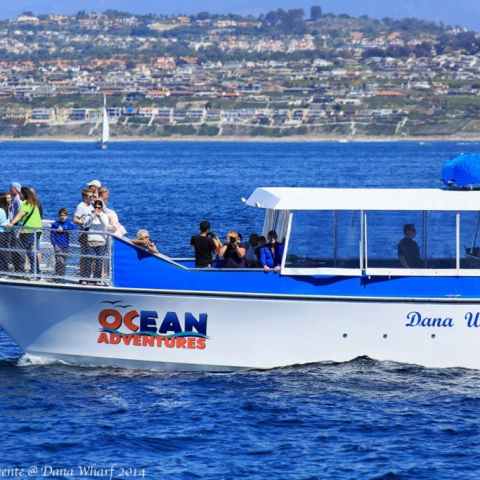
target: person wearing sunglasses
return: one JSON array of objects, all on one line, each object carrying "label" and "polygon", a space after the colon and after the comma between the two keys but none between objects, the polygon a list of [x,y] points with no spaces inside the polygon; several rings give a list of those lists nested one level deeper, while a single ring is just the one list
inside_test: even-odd
[{"label": "person wearing sunglasses", "polygon": [[104,203],[100,200],[94,200],[92,213],[87,221],[88,229],[87,240],[88,238],[89,256],[91,260],[90,265],[90,269],[86,278],[90,278],[92,272],[94,278],[97,282],[101,282],[103,274],[103,270],[104,260],[107,254],[108,238],[107,232],[111,231],[109,220],[107,215],[104,211]]},{"label": "person wearing sunglasses", "polygon": [[[92,204],[93,194],[87,187],[81,191],[82,196],[82,200],[75,209],[73,221],[81,230],[87,231],[88,229],[87,223],[90,222],[91,215],[93,212],[93,206]],[[91,271],[91,261],[89,254],[88,237],[86,233],[79,233],[80,254],[79,269],[81,278],[89,278]]]}]

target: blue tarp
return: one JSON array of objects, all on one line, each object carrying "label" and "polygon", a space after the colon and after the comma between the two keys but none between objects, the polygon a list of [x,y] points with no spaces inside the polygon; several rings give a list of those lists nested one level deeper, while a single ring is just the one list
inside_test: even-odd
[{"label": "blue tarp", "polygon": [[442,180],[447,187],[454,188],[467,189],[476,188],[480,188],[480,154],[465,154],[448,161],[444,165],[442,172]]}]

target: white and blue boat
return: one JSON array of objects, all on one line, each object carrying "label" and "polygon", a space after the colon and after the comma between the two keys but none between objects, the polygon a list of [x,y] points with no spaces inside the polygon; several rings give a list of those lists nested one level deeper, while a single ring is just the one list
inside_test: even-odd
[{"label": "white and blue boat", "polygon": [[[477,158],[463,157],[445,166],[443,189],[387,189],[257,188],[245,203],[265,213],[264,232],[275,229],[286,244],[280,271],[265,272],[261,269],[195,269],[191,260],[149,253],[126,240],[109,235],[109,249],[101,285],[81,285],[74,257],[62,278],[56,276],[48,262],[48,246],[43,246],[41,279],[34,271],[26,278],[9,271],[0,281],[0,325],[26,353],[76,364],[179,369],[225,369],[248,368],[262,369],[324,361],[344,362],[363,355],[377,359],[419,364],[431,367],[457,367],[480,368],[480,250],[476,244],[480,228],[480,170]],[[415,225],[419,257],[416,263],[402,257],[401,244],[405,225]]]}]

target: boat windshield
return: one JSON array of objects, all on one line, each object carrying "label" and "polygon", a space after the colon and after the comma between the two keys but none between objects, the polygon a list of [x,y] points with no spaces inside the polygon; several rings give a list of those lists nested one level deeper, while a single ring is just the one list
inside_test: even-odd
[{"label": "boat windshield", "polygon": [[360,259],[361,218],[358,212],[348,211],[336,212],[320,211],[312,212],[294,212],[285,265],[287,269],[323,268],[333,269],[336,268],[361,270]]}]

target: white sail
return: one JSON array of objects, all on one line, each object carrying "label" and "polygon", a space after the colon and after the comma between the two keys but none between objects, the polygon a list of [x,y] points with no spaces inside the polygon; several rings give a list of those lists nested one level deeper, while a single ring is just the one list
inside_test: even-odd
[{"label": "white sail", "polygon": [[102,135],[102,143],[105,144],[109,141],[110,137],[110,129],[107,110],[105,106],[103,109]]}]

